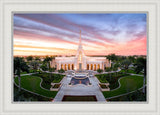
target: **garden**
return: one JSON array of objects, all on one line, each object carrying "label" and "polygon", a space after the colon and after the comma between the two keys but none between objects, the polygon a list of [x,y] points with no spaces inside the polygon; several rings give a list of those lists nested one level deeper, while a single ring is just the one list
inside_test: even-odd
[{"label": "garden", "polygon": [[58,83],[62,80],[65,75],[57,74],[52,74],[54,73],[50,74],[52,73],[45,73],[45,72],[38,74],[34,74],[33,76],[39,77],[43,79],[42,84],[41,84],[43,88],[44,86],[44,88],[49,90],[51,86],[51,83]]},{"label": "garden", "polygon": [[119,79],[120,85],[120,87],[114,90],[108,91],[104,91],[103,94],[105,98],[109,98],[115,96],[117,96],[123,94],[128,93],[132,91],[134,91],[142,87],[143,85],[143,77],[139,76],[127,76]]},{"label": "garden", "polygon": [[50,101],[51,99],[52,98],[45,97],[31,93],[27,91],[21,89],[21,91],[18,91],[18,88],[15,84],[14,87],[14,99],[15,103],[17,101]]},{"label": "garden", "polygon": [[[49,90],[51,86],[51,82],[57,82],[61,81],[64,76],[65,75],[55,74],[51,74],[51,75],[48,73],[40,73],[42,74],[37,74],[26,76],[21,76],[21,87],[34,93],[47,97],[54,98],[56,96],[57,92],[58,91],[51,91]],[[15,83],[18,85],[19,85],[18,78],[17,76],[15,79]]]},{"label": "garden", "polygon": [[101,74],[99,74],[95,75],[101,83],[109,83],[110,85],[109,84],[110,90],[117,88],[119,86],[118,79],[122,77],[128,76],[130,74],[126,74],[121,72],[117,72],[117,73]]}]

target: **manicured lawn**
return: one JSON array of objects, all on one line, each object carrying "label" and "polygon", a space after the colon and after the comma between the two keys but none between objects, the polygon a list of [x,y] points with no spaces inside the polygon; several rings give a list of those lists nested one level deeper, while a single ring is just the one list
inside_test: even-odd
[{"label": "manicured lawn", "polygon": [[19,93],[18,88],[18,87],[14,85],[14,100],[15,102],[20,101],[48,101],[49,103],[50,99],[50,98],[43,97],[32,93],[26,91],[22,89]]},{"label": "manicured lawn", "polygon": [[107,100],[108,101],[146,101],[146,92],[145,94],[141,92],[143,91],[140,90],[138,90],[134,92],[129,94],[118,97]]},{"label": "manicured lawn", "polygon": [[105,97],[106,98],[112,97],[115,96],[129,92],[136,90],[142,87],[143,85],[143,77],[137,76],[129,76],[127,77],[121,78],[120,80],[120,84],[121,84],[120,88],[117,89],[112,91],[107,91],[103,92],[103,94]]},{"label": "manicured lawn", "polygon": [[[57,92],[58,91],[52,91],[46,90],[41,88],[40,85],[41,79],[39,77],[29,76],[21,76],[21,87],[23,87],[23,88],[28,90],[32,92],[34,92],[47,97],[50,97],[54,98],[56,96]],[[18,84],[18,77],[15,78],[15,83]]]},{"label": "manicured lawn", "polygon": [[97,101],[96,96],[93,95],[89,96],[75,96],[65,95],[62,100],[63,101]]},{"label": "manicured lawn", "polygon": [[118,73],[114,74],[116,73],[103,74],[99,74],[95,75],[99,80],[101,83],[105,83],[109,82],[110,86],[109,84],[109,87],[111,90],[117,88],[119,86],[118,79],[125,76],[128,76],[130,74],[126,74],[119,72]]},{"label": "manicured lawn", "polygon": [[[127,73],[137,74],[136,72],[133,70],[129,69],[128,68]],[[125,70],[121,70],[120,72],[124,72],[125,74]],[[141,72],[139,73],[138,74],[139,74],[142,75],[144,74]]]},{"label": "manicured lawn", "polygon": [[51,85],[51,82],[56,83],[58,83],[63,79],[64,75],[58,74],[42,73],[38,74],[31,75],[33,76],[40,77],[43,79],[42,86],[43,87],[47,89],[50,89]]},{"label": "manicured lawn", "polygon": [[22,72],[19,74],[27,74],[27,72]]}]

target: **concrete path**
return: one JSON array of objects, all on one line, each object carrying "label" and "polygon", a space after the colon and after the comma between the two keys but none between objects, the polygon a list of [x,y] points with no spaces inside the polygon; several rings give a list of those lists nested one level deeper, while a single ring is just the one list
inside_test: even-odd
[{"label": "concrete path", "polygon": [[[30,73],[24,74],[20,74],[20,76],[24,76],[28,75],[37,74],[39,72],[34,72],[36,73]],[[14,77],[18,77],[16,74]]]},{"label": "concrete path", "polygon": [[64,79],[62,81],[62,86],[61,88],[54,99],[54,102],[58,102],[62,100],[64,95],[95,95],[98,101],[106,101],[103,95],[98,86],[99,81],[94,77],[89,78],[89,79],[92,84],[93,85],[87,86],[82,84],[74,85],[72,86],[68,85],[71,79],[71,77],[64,77]]}]

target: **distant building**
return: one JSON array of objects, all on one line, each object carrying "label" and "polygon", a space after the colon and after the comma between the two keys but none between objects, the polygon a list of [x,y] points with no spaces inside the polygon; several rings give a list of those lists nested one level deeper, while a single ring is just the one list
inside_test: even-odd
[{"label": "distant building", "polygon": [[55,57],[55,59],[53,59],[51,63],[51,67],[54,67],[58,69],[56,70],[64,69],[65,71],[70,70],[92,70],[96,71],[98,69],[103,69],[104,71],[105,67],[111,67],[111,61],[110,61],[104,57],[90,57],[85,55],[84,52],[82,45],[81,38],[81,30],[80,33],[79,45],[78,47],[76,56],[68,57]]}]

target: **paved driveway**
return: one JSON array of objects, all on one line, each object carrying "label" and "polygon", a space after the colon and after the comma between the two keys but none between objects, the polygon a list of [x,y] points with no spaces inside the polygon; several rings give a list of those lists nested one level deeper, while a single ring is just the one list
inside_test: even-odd
[{"label": "paved driveway", "polygon": [[72,86],[68,85],[71,79],[71,77],[64,77],[64,79],[62,81],[62,86],[58,93],[57,94],[54,100],[56,102],[58,102],[62,100],[64,95],[95,95],[98,101],[106,101],[103,95],[98,86],[98,82],[99,82],[96,77],[93,77],[89,78],[89,79],[92,84],[93,85],[87,86],[82,84],[74,85]]}]

